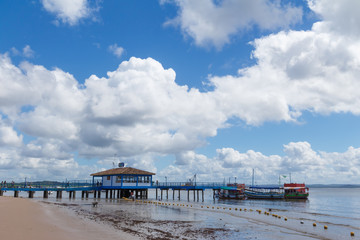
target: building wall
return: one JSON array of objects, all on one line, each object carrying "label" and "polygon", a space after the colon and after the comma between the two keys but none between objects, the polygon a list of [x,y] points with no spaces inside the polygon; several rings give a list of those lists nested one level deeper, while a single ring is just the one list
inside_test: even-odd
[{"label": "building wall", "polygon": [[[145,176],[143,176],[134,176],[131,177],[135,177],[134,180],[136,182],[124,182],[124,178],[129,177],[129,175],[121,175],[121,180],[120,182],[116,182],[118,181],[117,176],[113,176],[103,176],[102,179],[102,185],[106,187],[110,187],[110,186],[114,187],[118,187],[125,186],[123,187],[136,186],[151,186],[152,178],[152,176],[149,176],[149,183],[143,182],[138,182],[140,178]],[[110,180],[108,180],[108,177],[110,177]]]},{"label": "building wall", "polygon": [[111,186],[111,177],[110,180],[107,180],[107,177],[109,176],[103,176],[102,179],[102,185],[105,186]]}]

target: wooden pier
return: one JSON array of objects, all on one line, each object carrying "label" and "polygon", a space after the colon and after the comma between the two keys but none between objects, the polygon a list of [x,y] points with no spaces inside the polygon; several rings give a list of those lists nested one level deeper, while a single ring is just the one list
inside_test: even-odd
[{"label": "wooden pier", "polygon": [[[133,194],[134,199],[148,199],[149,194],[148,193],[149,189],[155,189],[155,199],[169,199],[169,190],[172,191],[172,199],[175,200],[175,197],[181,201],[181,193],[185,191],[188,201],[204,201],[204,191],[207,189],[212,189],[215,197],[215,191],[219,190],[223,185],[223,183],[210,183],[186,184],[182,182],[172,182],[170,183],[157,183],[151,186],[145,187],[131,187],[133,188],[125,187],[114,187],[112,188],[100,186],[78,186],[62,187],[58,186],[54,187],[4,187],[0,188],[0,196],[3,196],[5,191],[12,191],[14,197],[19,197],[19,192],[26,192],[28,197],[29,198],[33,198],[36,192],[42,192],[42,198],[47,199],[50,193],[55,193],[57,199],[61,199],[63,196],[63,192],[67,192],[68,199],[76,199],[76,192],[81,192],[81,199],[87,199],[91,198],[96,199],[100,199],[102,196],[106,199],[112,199],[129,198]],[[165,191],[166,196],[163,195]]]}]

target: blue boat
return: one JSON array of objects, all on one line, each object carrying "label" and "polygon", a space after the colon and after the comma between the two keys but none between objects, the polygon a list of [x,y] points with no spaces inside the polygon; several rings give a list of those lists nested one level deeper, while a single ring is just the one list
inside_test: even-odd
[{"label": "blue boat", "polygon": [[259,186],[258,186],[252,186],[245,189],[245,194],[246,198],[251,199],[283,199],[284,197],[284,188],[280,187]]}]

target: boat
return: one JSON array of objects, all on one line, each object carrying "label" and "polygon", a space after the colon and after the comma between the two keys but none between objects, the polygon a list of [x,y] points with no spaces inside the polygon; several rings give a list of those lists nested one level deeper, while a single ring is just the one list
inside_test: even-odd
[{"label": "boat", "polygon": [[285,199],[307,199],[309,195],[309,188],[305,186],[305,183],[284,183],[285,197]]},{"label": "boat", "polygon": [[260,186],[251,186],[244,190],[246,198],[251,199],[283,199],[284,197],[284,188],[280,187]]},{"label": "boat", "polygon": [[236,184],[227,184],[227,186],[221,187],[220,191],[218,195],[219,199],[245,199],[244,188],[245,190],[245,184],[238,184],[234,183]]}]

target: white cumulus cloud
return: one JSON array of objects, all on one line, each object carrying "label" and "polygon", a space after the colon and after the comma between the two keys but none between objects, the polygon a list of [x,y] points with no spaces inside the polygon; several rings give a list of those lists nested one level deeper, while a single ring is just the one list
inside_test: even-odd
[{"label": "white cumulus cloud", "polygon": [[124,51],[125,51],[123,47],[120,47],[116,45],[118,44],[112,44],[114,45],[110,45],[108,48],[108,50],[112,53],[117,57],[119,58],[123,55]]},{"label": "white cumulus cloud", "polygon": [[238,35],[247,30],[256,26],[264,30],[272,30],[280,28],[287,28],[291,25],[300,22],[302,18],[302,9],[288,5],[281,5],[280,1],[270,1],[254,0],[250,1],[242,0],[225,0],[217,2],[213,0],[200,0],[196,1],[186,0],[176,0],[175,2],[179,8],[178,17],[167,22],[166,25],[173,25],[180,26],[184,34],[194,39],[196,45],[201,46],[207,46],[212,45],[219,49],[224,45],[230,42],[232,36]]},{"label": "white cumulus cloud", "polygon": [[89,2],[86,0],[42,0],[42,3],[45,10],[55,15],[57,19],[63,23],[68,24],[71,26],[78,24],[80,20],[90,17],[95,10],[89,6]]}]

